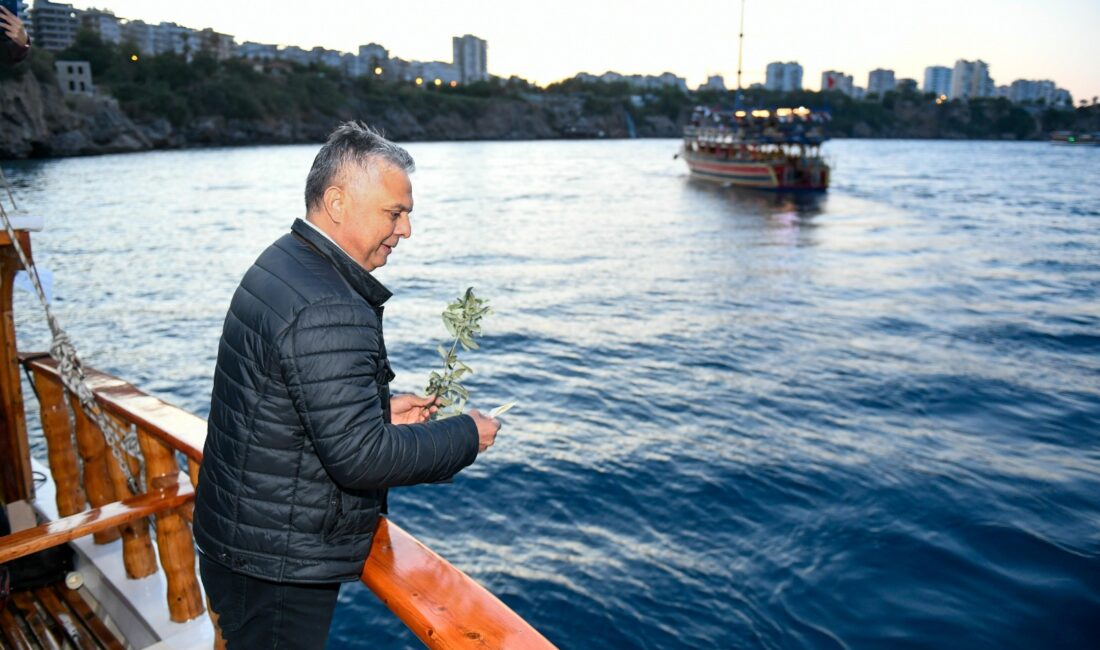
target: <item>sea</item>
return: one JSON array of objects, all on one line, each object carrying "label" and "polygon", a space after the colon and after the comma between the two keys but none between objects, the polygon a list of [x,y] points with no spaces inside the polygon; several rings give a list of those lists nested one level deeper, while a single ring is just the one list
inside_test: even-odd
[{"label": "sea", "polygon": [[[494,446],[449,484],[395,489],[390,501],[392,519],[485,586],[561,648],[1099,648],[1100,627],[1100,149],[1043,143],[835,140],[824,146],[835,173],[825,194],[786,195],[736,189],[690,179],[674,140],[409,143],[415,158],[413,232],[376,274],[395,294],[387,306],[386,334],[399,392],[421,392],[447,338],[439,313],[468,287],[491,302],[480,349],[460,354],[475,371],[468,381],[472,406],[486,410],[515,399]],[[35,260],[49,272],[53,308],[86,362],[205,418],[222,322],[233,290],[254,258],[303,214],[302,186],[318,145],[175,151],[2,163],[24,212],[47,219],[33,239]],[[421,645],[365,586],[344,586],[328,648],[415,648]],[[31,293],[17,292],[15,317],[21,350],[49,347],[42,312]],[[40,437],[32,453],[46,458]]]}]

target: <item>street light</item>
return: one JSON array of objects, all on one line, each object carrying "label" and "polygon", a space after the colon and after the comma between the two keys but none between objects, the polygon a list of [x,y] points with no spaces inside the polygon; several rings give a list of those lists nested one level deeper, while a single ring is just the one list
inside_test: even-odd
[{"label": "street light", "polygon": [[380,67],[375,67],[374,69],[374,73],[377,77],[377,75],[381,75],[383,73],[383,69]]}]

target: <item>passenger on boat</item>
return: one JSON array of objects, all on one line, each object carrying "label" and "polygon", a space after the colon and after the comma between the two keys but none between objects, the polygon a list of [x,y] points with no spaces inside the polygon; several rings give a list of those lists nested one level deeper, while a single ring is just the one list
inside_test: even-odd
[{"label": "passenger on boat", "polygon": [[386,512],[387,488],[448,480],[493,444],[500,423],[477,412],[430,422],[431,400],[410,395],[390,396],[391,371],[382,329],[383,304],[392,294],[369,272],[385,264],[398,243],[410,236],[412,156],[368,127],[350,121],[337,128],[316,156],[305,185],[306,217],[264,251],[244,276],[230,306],[219,347],[205,450],[195,503],[194,534],[200,553],[200,575],[229,648],[324,648],[341,583],[359,579],[380,513]]},{"label": "passenger on boat", "polygon": [[4,41],[4,46],[0,51],[0,63],[12,64],[20,62],[26,58],[30,50],[30,39],[21,19],[0,4],[0,32],[5,38],[0,37],[0,41]]}]

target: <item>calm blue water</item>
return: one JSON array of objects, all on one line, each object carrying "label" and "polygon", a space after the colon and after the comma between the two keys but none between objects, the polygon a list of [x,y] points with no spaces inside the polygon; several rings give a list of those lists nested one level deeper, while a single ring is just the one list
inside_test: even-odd
[{"label": "calm blue water", "polygon": [[[793,199],[724,189],[688,180],[673,141],[416,144],[414,237],[399,247],[379,275],[396,293],[387,310],[387,338],[402,390],[421,389],[445,334],[437,312],[470,284],[495,304],[481,351],[468,354],[474,404],[488,408],[518,398],[495,447],[451,485],[398,489],[391,502],[394,520],[483,583],[562,648],[1100,648],[1100,295],[1100,148],[1062,148],[1041,143],[831,141],[836,183],[826,197]],[[49,229],[35,237],[37,259],[55,273],[56,308],[88,362],[205,416],[221,322],[234,286],[255,256],[299,215],[303,180],[316,146],[155,153],[4,165],[29,211],[49,218]],[[418,648],[418,642],[360,585],[349,585],[342,593],[330,648]],[[17,321],[23,349],[45,348],[44,329],[30,295],[19,295]]]}]

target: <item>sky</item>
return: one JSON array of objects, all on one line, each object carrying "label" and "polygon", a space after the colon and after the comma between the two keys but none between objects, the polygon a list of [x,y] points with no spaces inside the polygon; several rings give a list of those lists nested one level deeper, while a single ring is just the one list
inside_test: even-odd
[{"label": "sky", "polygon": [[[684,77],[693,88],[712,74],[722,74],[731,88],[736,82],[739,1],[683,0],[672,3],[631,0],[558,0],[553,3],[524,0],[407,0],[382,3],[359,0],[249,0],[99,0],[91,5],[111,10],[121,17],[155,22],[169,21],[195,28],[210,27],[245,40],[356,52],[360,44],[376,42],[388,48],[391,55],[413,60],[451,60],[451,36],[472,33],[488,41],[489,73],[506,77],[514,74],[543,85],[586,71],[655,74],[669,71]],[[1094,0],[874,0],[746,0],[743,86],[762,81],[769,61],[797,61],[804,67],[803,87],[817,91],[823,70],[838,70],[854,76],[855,85],[866,86],[870,69],[892,68],[898,78],[922,79],[927,65],[952,66],[957,59],[984,59],[996,84],[1009,84],[1016,79],[1051,79],[1080,99],[1100,95],[1100,1]]]}]

